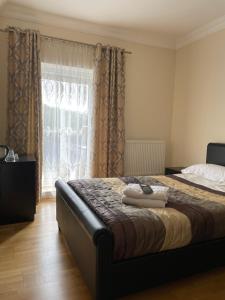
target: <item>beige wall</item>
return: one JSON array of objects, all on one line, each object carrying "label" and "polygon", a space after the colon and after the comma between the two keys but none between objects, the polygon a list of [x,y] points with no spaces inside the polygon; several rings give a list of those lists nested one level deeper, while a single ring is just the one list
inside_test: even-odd
[{"label": "beige wall", "polygon": [[[127,139],[162,139],[167,141],[167,164],[176,165],[187,165],[198,162],[204,162],[207,143],[211,141],[225,142],[225,30],[213,34],[176,51],[157,47],[152,47],[112,38],[106,38],[91,34],[86,34],[58,28],[1,18],[0,23],[0,29],[10,25],[39,29],[43,34],[95,44],[100,42],[121,47],[133,52],[127,56],[126,77],[126,107],[125,114]],[[5,46],[6,40],[0,35],[0,143],[4,143],[6,118],[6,58],[7,50]]]},{"label": "beige wall", "polygon": [[[112,38],[106,38],[91,34],[86,34],[68,30],[47,26],[24,23],[20,21],[0,18],[0,28],[4,28],[8,25],[33,28],[39,29],[43,34],[70,39],[93,44],[100,42],[104,44],[109,44],[121,47],[133,52],[131,55],[127,55],[126,76],[126,107],[125,111],[126,131],[126,135],[127,139],[161,139],[167,141],[167,150],[169,147],[171,122],[172,114],[172,108],[174,81],[175,65],[175,50],[147,46],[139,44],[120,40]],[[3,84],[1,80],[0,89]]]},{"label": "beige wall", "polygon": [[205,162],[206,146],[209,142],[225,142],[225,29],[178,50],[176,54],[176,66],[175,83],[171,137],[171,161],[172,165],[187,165],[199,162]]}]

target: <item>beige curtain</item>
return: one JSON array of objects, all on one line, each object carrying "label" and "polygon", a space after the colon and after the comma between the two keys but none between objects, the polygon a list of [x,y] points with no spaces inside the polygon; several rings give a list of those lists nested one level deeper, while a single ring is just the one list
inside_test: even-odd
[{"label": "beige curtain", "polygon": [[20,155],[34,155],[37,161],[36,176],[37,176],[36,180],[37,202],[40,198],[41,184],[41,150],[42,146],[41,129],[41,96],[40,49],[40,36],[39,32],[28,30],[22,30],[14,28],[9,28],[8,68],[8,133],[7,137],[9,146]]},{"label": "beige curtain", "polygon": [[124,172],[124,113],[125,91],[125,55],[124,50],[113,47],[102,47],[101,45],[97,45],[96,52],[95,74],[94,81],[94,99],[93,114],[94,118],[93,125],[93,151],[92,158],[91,175],[94,177],[109,177],[122,176]]}]

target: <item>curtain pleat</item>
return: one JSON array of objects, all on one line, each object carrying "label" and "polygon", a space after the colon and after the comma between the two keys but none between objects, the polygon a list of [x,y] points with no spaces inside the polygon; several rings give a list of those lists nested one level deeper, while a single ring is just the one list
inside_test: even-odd
[{"label": "curtain pleat", "polygon": [[9,146],[20,155],[34,155],[36,159],[36,189],[37,193],[36,197],[37,203],[40,199],[41,183],[42,138],[41,101],[41,84],[40,51],[40,36],[39,32],[28,30],[22,30],[14,28],[10,28],[9,33],[8,62],[8,132],[7,137]]},{"label": "curtain pleat", "polygon": [[93,120],[93,141],[91,173],[92,177],[109,177],[122,176],[124,173],[124,145],[125,139],[124,116],[125,94],[125,54],[123,49],[112,47],[103,47],[98,43],[96,50],[94,86]]}]

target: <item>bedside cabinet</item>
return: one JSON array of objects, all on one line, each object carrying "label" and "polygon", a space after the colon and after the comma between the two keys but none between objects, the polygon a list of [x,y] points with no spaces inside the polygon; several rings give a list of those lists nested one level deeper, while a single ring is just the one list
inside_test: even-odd
[{"label": "bedside cabinet", "polygon": [[166,167],[165,170],[165,175],[167,175],[178,174],[182,172],[180,171],[186,167]]},{"label": "bedside cabinet", "polygon": [[13,162],[0,162],[0,224],[7,224],[19,222],[33,221],[36,208],[35,198],[36,194],[35,185],[35,174],[36,162],[34,158],[26,156],[28,157],[20,157],[19,161]]}]

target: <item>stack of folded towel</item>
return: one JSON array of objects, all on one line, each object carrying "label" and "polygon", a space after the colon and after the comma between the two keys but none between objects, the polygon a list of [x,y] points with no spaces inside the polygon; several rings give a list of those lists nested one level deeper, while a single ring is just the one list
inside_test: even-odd
[{"label": "stack of folded towel", "polygon": [[139,184],[128,184],[126,188],[124,189],[123,193],[122,202],[125,204],[131,205],[139,207],[152,208],[164,208],[166,205],[168,198],[168,187],[158,186],[151,186],[153,193],[149,194],[145,194],[142,190]]}]

